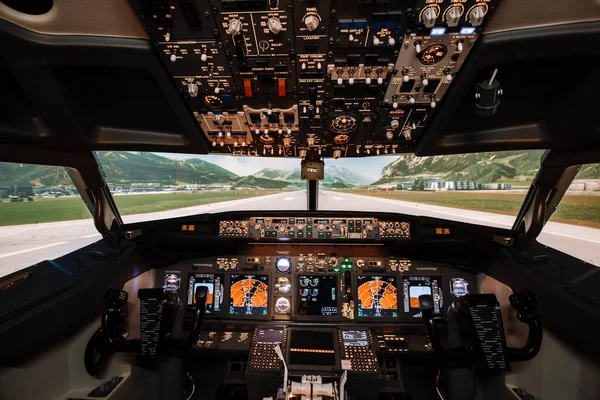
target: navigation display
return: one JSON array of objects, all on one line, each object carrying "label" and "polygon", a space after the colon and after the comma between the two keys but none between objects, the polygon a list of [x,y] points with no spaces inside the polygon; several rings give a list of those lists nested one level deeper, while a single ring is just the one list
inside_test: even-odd
[{"label": "navigation display", "polygon": [[267,275],[232,274],[231,279],[230,296],[229,301],[230,315],[257,315],[264,316],[268,315],[269,279]]},{"label": "navigation display", "polygon": [[392,276],[375,276],[357,275],[358,299],[358,317],[398,317],[397,277]]},{"label": "navigation display", "polygon": [[296,315],[305,316],[338,316],[337,288],[338,284],[338,277],[331,275],[327,276],[321,275],[298,275],[299,298],[297,306]]},{"label": "navigation display", "polygon": [[367,332],[363,330],[343,330],[342,333],[343,346],[368,346],[369,344],[367,334]]},{"label": "navigation display", "polygon": [[195,297],[196,287],[206,287],[208,291],[207,296],[205,312],[209,314],[221,312],[222,308],[224,289],[223,285],[224,279],[224,274],[194,274],[189,276],[189,281],[187,297],[187,304],[192,305],[196,304]]},{"label": "navigation display", "polygon": [[443,296],[439,277],[415,276],[403,276],[403,289],[404,311],[405,314],[409,314],[414,317],[422,317],[420,307],[419,296],[424,295],[432,295],[434,303],[434,313],[439,314],[443,305]]}]

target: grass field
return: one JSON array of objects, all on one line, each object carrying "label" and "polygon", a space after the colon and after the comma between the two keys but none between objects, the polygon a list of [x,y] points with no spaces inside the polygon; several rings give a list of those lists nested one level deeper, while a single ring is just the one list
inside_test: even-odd
[{"label": "grass field", "polygon": [[[525,192],[516,193],[508,192],[460,192],[448,191],[440,192],[418,191],[394,191],[338,190],[343,192],[413,202],[444,206],[456,208],[512,215],[516,216],[521,207],[526,194]],[[551,221],[591,227],[600,228],[600,195],[566,195],[562,200],[557,210],[552,216]]]},{"label": "grass field", "polygon": [[[229,191],[209,191],[197,193],[183,193],[179,192],[152,194],[118,195],[113,196],[121,215],[126,215],[155,212],[206,204],[254,197],[277,193],[282,191],[266,190],[236,191],[231,190]],[[71,220],[92,218],[80,197],[60,197],[58,198],[37,198],[32,202],[15,203],[7,202],[0,203],[0,226],[14,225]]]},{"label": "grass field", "polygon": [[[342,192],[349,193],[465,209],[511,215],[517,215],[526,193],[498,192],[430,192],[394,191],[338,190]],[[119,195],[114,196],[119,212],[123,215],[157,212],[199,205],[266,195],[281,192],[272,190],[251,190],[249,191],[209,191],[197,193],[174,193]],[[16,203],[4,202],[0,204],[0,226],[72,220],[90,218],[90,214],[80,197],[37,199],[32,202]],[[560,204],[558,209],[552,217],[552,221],[600,228],[600,195],[567,195]]]}]

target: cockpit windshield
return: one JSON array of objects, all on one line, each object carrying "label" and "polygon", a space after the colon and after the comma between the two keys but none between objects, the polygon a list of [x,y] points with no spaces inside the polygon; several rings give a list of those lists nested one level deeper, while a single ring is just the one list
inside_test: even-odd
[{"label": "cockpit windshield", "polygon": [[[392,212],[441,218],[482,225],[506,228],[511,227],[540,164],[543,150],[494,152],[424,157],[390,154],[384,157],[372,157],[353,159],[325,159],[324,179],[319,182],[317,207],[321,210]],[[299,159],[271,158],[267,164],[259,158],[210,155],[197,155],[112,151],[96,153],[106,179],[121,215],[125,223],[169,218],[202,213],[248,210],[307,210],[307,184],[302,178]],[[580,197],[592,193],[575,190],[567,193],[561,204],[572,204],[570,208],[559,209],[553,217],[553,222],[598,227],[594,215],[585,211],[590,209],[589,200],[582,204]],[[580,176],[597,180],[595,165],[582,166]],[[574,206],[580,212],[572,212]]]}]

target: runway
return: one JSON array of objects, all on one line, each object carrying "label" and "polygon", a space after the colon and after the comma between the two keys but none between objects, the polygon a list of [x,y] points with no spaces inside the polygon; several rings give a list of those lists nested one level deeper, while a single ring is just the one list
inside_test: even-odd
[{"label": "runway", "polygon": [[[101,239],[91,219],[84,220],[0,227],[0,277],[25,267],[47,259],[54,259]],[[418,215],[505,228],[510,228],[515,218],[511,216],[466,210],[351,194],[321,190],[319,197],[319,210],[391,212],[413,215]],[[204,213],[215,213],[229,211],[299,210],[306,209],[306,190],[302,190],[246,199],[224,202],[153,213],[123,216],[125,223],[178,217]],[[538,240],[542,243],[582,259],[595,265],[600,265],[600,229],[548,222]]]}]

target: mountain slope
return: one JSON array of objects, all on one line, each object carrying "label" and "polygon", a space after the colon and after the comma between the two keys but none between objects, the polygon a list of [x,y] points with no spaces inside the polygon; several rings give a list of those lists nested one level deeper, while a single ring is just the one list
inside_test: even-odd
[{"label": "mountain slope", "polygon": [[4,163],[0,162],[0,186],[9,185],[43,185],[47,186],[72,185],[71,181],[64,167],[14,163]]},{"label": "mountain slope", "polygon": [[417,177],[430,178],[438,178],[450,180],[476,181],[482,183],[489,183],[510,180],[530,180],[535,174],[539,168],[542,151],[506,151],[504,152],[495,152],[439,156],[417,157],[413,155],[403,155],[383,168],[381,178],[374,184],[404,182],[409,181]]},{"label": "mountain slope", "polygon": [[[367,185],[371,180],[344,167],[332,166],[326,164],[325,169],[324,178],[322,182],[325,186],[334,184],[338,187],[350,187],[360,185]],[[288,170],[280,170],[265,168],[251,175],[258,178],[263,178],[283,181],[295,183],[301,183],[301,171],[299,168]]]},{"label": "mountain slope", "polygon": [[233,182],[233,186],[238,187],[250,187],[254,188],[275,189],[281,189],[289,186],[289,183],[279,180],[270,179],[264,178],[259,178],[251,175],[249,176],[244,176]]},{"label": "mountain slope", "polygon": [[209,162],[198,159],[171,159],[151,153],[141,153],[119,152],[102,152],[97,154],[108,181],[113,184],[128,184],[138,182],[168,184],[199,184],[228,183],[239,178],[236,174]]}]

